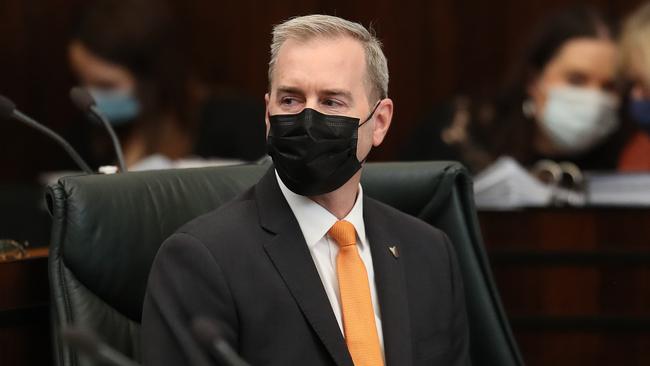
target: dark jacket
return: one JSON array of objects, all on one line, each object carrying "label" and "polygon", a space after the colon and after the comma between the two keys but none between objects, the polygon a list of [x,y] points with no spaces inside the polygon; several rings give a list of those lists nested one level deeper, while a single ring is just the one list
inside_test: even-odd
[{"label": "dark jacket", "polygon": [[[218,320],[223,326],[226,340],[252,365],[326,365],[353,366],[352,361],[319,276],[297,222],[277,183],[274,172],[271,168],[257,185],[232,202],[187,224],[162,245],[151,270],[143,311],[142,326],[143,361],[145,365],[205,365],[207,357],[190,335],[189,326],[193,317],[203,315]],[[432,365],[469,365],[468,343],[469,339],[461,277],[452,246],[445,234],[425,223],[368,197],[364,197],[364,220],[371,248],[384,337],[387,366]],[[398,246],[399,258],[391,255],[390,246]]]}]

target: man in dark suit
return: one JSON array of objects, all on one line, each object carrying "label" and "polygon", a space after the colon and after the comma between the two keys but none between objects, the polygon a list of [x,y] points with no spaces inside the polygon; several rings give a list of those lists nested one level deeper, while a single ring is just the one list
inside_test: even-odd
[{"label": "man in dark suit", "polygon": [[360,181],[362,164],[373,146],[381,145],[392,120],[393,104],[387,97],[388,67],[378,40],[362,26],[336,17],[316,15],[292,19],[274,27],[269,68],[270,92],[266,95],[268,148],[274,164],[260,182],[237,199],[187,224],[162,245],[151,270],[143,311],[142,328],[143,361],[147,365],[209,365],[205,353],[193,340],[188,328],[195,316],[209,316],[222,324],[225,339],[252,365],[328,365],[351,366],[469,365],[468,332],[462,284],[452,245],[443,233],[419,220],[364,196]]}]

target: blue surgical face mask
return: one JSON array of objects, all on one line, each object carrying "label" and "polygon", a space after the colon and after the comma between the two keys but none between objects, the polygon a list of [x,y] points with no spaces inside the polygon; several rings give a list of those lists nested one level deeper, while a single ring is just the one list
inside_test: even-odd
[{"label": "blue surgical face mask", "polygon": [[139,102],[133,93],[129,91],[113,90],[90,89],[90,93],[95,100],[96,106],[105,116],[113,126],[118,126],[123,125],[132,121],[139,115],[141,107]]},{"label": "blue surgical face mask", "polygon": [[637,123],[638,127],[645,131],[645,132],[650,133],[650,99],[640,99],[632,98],[628,106],[628,110],[629,114],[632,118]]}]

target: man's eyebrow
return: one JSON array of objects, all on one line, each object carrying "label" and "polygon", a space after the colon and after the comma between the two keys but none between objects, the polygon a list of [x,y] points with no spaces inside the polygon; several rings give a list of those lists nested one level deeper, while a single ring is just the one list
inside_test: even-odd
[{"label": "man's eyebrow", "polygon": [[345,99],[352,100],[352,93],[346,90],[342,89],[329,89],[321,92],[322,95],[329,96],[337,96],[345,98]]},{"label": "man's eyebrow", "polygon": [[302,92],[299,88],[295,87],[287,86],[279,86],[277,89],[278,93],[293,94],[302,94]]},{"label": "man's eyebrow", "polygon": [[[350,91],[343,89],[327,89],[319,92],[320,96],[335,97],[339,97],[344,98],[348,100],[353,100],[352,94]],[[285,94],[302,95],[303,91],[300,88],[291,86],[280,86],[276,89],[278,94]]]}]

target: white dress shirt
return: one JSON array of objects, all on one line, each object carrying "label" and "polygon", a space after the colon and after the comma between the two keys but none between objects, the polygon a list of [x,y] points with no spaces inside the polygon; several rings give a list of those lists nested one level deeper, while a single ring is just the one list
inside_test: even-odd
[{"label": "white dress shirt", "polygon": [[[304,237],[342,333],[344,334],[342,319],[342,314],[339,287],[336,268],[336,259],[339,249],[337,244],[326,234],[329,230],[338,220],[334,215],[318,204],[307,197],[296,194],[286,187],[276,172],[276,178],[283,194],[297,220]],[[366,268],[377,329],[382,355],[384,359],[384,345],[379,305],[377,298],[377,294],[374,277],[373,263],[368,240],[366,236],[363,215],[363,193],[360,185],[356,201],[352,209],[344,219],[349,222],[355,227],[357,235],[357,247],[361,258]]]}]

